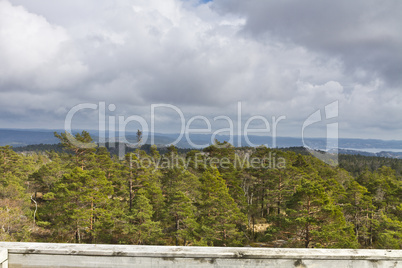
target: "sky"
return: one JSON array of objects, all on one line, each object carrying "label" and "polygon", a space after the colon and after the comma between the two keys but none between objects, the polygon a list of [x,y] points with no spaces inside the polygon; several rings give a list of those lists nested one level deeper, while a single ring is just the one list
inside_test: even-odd
[{"label": "sky", "polygon": [[0,128],[36,128],[63,129],[70,114],[72,128],[95,129],[102,125],[109,129],[137,129],[145,122],[150,130],[154,121],[154,132],[173,133],[180,132],[186,125],[190,129],[207,129],[209,122],[213,131],[233,128],[235,132],[246,127],[263,130],[258,134],[298,137],[312,114],[319,112],[321,119],[305,128],[308,136],[326,136],[328,125],[338,123],[339,137],[346,138],[402,139],[402,1],[396,0],[375,1],[369,0],[346,1],[298,0],[218,0],[208,1],[186,0],[88,0],[84,1],[72,0],[0,0]]}]

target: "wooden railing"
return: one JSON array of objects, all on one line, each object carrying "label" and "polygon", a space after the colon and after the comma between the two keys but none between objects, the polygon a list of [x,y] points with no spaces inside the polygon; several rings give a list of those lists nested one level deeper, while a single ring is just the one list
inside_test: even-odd
[{"label": "wooden railing", "polygon": [[6,249],[1,249],[0,247],[0,268],[8,268],[8,250]]},{"label": "wooden railing", "polygon": [[204,247],[145,246],[123,245],[60,244],[50,243],[30,243],[0,242],[2,268],[7,267],[7,252],[2,250],[8,250],[8,268],[66,267],[73,268],[94,267],[101,268],[162,267],[182,268],[189,267],[205,268],[214,267],[253,267],[281,267],[285,268],[308,267],[340,268],[345,267],[383,268],[387,267],[402,268],[402,250],[332,249],[306,249],[284,248],[258,248],[246,247],[242,248]]}]

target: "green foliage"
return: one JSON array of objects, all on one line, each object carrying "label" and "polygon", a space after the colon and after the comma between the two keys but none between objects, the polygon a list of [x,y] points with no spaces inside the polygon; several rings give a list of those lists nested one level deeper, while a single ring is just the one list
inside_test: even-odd
[{"label": "green foliage", "polygon": [[206,240],[209,245],[222,246],[232,246],[241,245],[244,237],[242,231],[238,228],[246,223],[246,217],[240,210],[234,200],[229,194],[229,190],[219,172],[216,168],[210,171],[206,171],[201,178],[201,197],[199,210],[200,216],[200,235]]},{"label": "green foliage", "polygon": [[[379,227],[380,233],[379,231],[378,238],[377,247],[385,249],[402,249],[402,217],[389,217],[386,215],[382,214],[380,223]],[[402,210],[402,204],[397,208],[401,216]]]},{"label": "green foliage", "polygon": [[195,212],[196,214],[196,207],[192,203],[189,197],[187,197],[183,192],[179,191],[172,196],[167,205],[167,210],[169,217],[170,226],[172,233],[175,237],[175,242],[176,246],[180,245],[190,245],[197,242],[198,235],[197,230],[199,229],[199,225],[196,219]]},{"label": "green foliage", "polygon": [[32,215],[30,209],[30,197],[26,191],[29,172],[32,172],[36,167],[33,161],[34,157],[29,156],[25,157],[14,152],[10,146],[3,147],[0,147],[0,227],[0,240],[5,241],[29,241],[31,234],[31,227],[33,224]]},{"label": "green foliage", "polygon": [[[121,160],[116,157],[115,150],[111,144],[98,148],[86,131],[73,135],[66,133],[56,134],[65,150],[15,153],[10,146],[0,147],[0,239],[4,241],[22,241],[177,245],[198,246],[232,246],[259,245],[273,247],[385,248],[402,249],[402,190],[401,161],[382,158],[371,158],[356,156],[340,156],[340,167],[332,167],[311,156],[302,148],[293,148],[286,150],[269,149],[263,146],[255,148],[236,148],[227,142],[217,142],[201,151],[180,149],[173,146],[161,148],[144,144],[134,149],[128,148],[126,158]],[[141,143],[141,133],[137,133],[137,141]]]},{"label": "green foliage", "polygon": [[[106,180],[104,172],[98,169],[89,171],[76,168],[69,173],[64,175],[62,179],[56,186],[52,194],[45,197],[51,201],[46,204],[44,211],[51,214],[49,221],[56,232],[54,234],[66,242],[70,242],[74,241],[78,243],[82,241],[89,242],[96,242],[98,235],[104,231],[103,227],[108,219],[108,197],[112,192],[112,187],[110,182]],[[42,213],[45,219],[46,214]]]},{"label": "green foliage", "polygon": [[315,178],[303,179],[293,196],[289,200],[287,205],[288,209],[287,213],[288,215],[287,224],[294,240],[294,245],[297,246],[299,241],[303,243],[304,247],[356,247],[354,241],[356,240],[352,231],[351,225],[347,225],[340,207],[334,204],[326,192],[321,178]]},{"label": "green foliage", "polygon": [[146,244],[158,244],[159,241],[162,234],[161,230],[160,223],[152,220],[153,208],[149,199],[144,195],[146,195],[145,191],[142,189],[136,193],[134,200],[134,205],[132,211],[125,216],[127,221],[125,228],[123,229],[123,233],[126,239],[121,242],[126,243],[143,245]]}]

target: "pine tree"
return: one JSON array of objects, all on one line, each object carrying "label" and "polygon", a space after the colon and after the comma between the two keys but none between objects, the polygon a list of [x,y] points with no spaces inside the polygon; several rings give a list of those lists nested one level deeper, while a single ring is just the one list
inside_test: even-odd
[{"label": "pine tree", "polygon": [[288,225],[288,229],[292,236],[294,246],[315,247],[356,247],[357,243],[351,225],[347,224],[339,206],[334,205],[323,187],[324,181],[318,177],[307,179],[302,179],[301,185],[298,188],[287,204]]},{"label": "pine tree", "polygon": [[203,176],[201,178],[201,192],[202,194],[200,202],[200,229],[199,233],[210,245],[219,246],[230,246],[241,245],[244,239],[244,233],[240,230],[246,226],[247,221],[246,216],[242,213],[229,193],[228,189],[217,168],[212,170],[204,172]]},{"label": "pine tree", "polygon": [[50,212],[53,216],[50,220],[54,229],[56,230],[56,234],[61,241],[68,242],[74,241],[78,243],[85,242],[93,243],[97,241],[97,236],[105,230],[101,228],[108,219],[106,213],[108,208],[109,202],[108,196],[112,195],[113,189],[110,182],[106,179],[104,172],[98,169],[89,171],[81,169],[77,167],[68,174],[65,174],[62,179],[56,186],[54,192],[47,193],[44,197],[48,201],[46,209],[41,213],[45,215]]},{"label": "pine tree", "polygon": [[370,245],[370,239],[371,235],[370,230],[372,214],[375,208],[372,204],[372,199],[368,192],[368,190],[357,182],[353,180],[351,181],[346,190],[346,193],[343,210],[344,210],[345,219],[350,222],[354,224],[354,231],[357,238],[359,242],[365,245]]},{"label": "pine tree", "polygon": [[379,226],[378,227],[379,231],[377,244],[377,248],[390,249],[402,249],[402,203],[397,208],[397,215],[386,215],[382,213]]},{"label": "pine tree", "polygon": [[153,208],[150,201],[147,197],[144,189],[139,189],[136,194],[133,201],[134,201],[132,211],[126,215],[126,219],[127,223],[123,231],[125,236],[124,241],[119,241],[122,243],[136,244],[140,245],[159,244],[162,234],[160,226],[160,223],[152,220],[153,214]]},{"label": "pine tree", "polygon": [[172,233],[175,238],[175,243],[177,247],[180,243],[185,246],[194,242],[199,237],[196,231],[198,228],[198,224],[195,215],[196,209],[189,198],[182,192],[178,190],[173,196],[170,200],[167,207],[169,218],[172,223],[173,227],[170,228],[174,230]]},{"label": "pine tree", "polygon": [[67,132],[59,134],[55,132],[54,134],[60,141],[62,145],[65,149],[74,153],[75,162],[75,166],[79,166],[83,170],[88,167],[93,159],[93,155],[96,150],[97,144],[94,143],[92,138],[88,132],[82,130],[82,134],[78,133],[75,135],[71,135],[73,134]]}]

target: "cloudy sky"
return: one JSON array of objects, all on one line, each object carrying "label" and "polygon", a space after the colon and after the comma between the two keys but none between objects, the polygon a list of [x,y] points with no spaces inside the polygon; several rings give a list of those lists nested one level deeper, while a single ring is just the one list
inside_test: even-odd
[{"label": "cloudy sky", "polygon": [[[238,107],[241,102],[242,126],[250,118],[257,115],[266,118],[272,134],[273,117],[286,116],[277,125],[277,136],[300,136],[303,122],[317,110],[321,110],[323,120],[326,105],[339,101],[338,117],[323,121],[310,127],[310,135],[325,136],[325,124],[339,122],[339,137],[393,139],[402,139],[402,1],[396,0],[377,1],[371,0],[346,1],[298,0],[275,1],[271,0],[218,0],[208,1],[186,0],[57,0],[0,0],[0,128],[63,128],[67,114],[76,105],[89,103],[100,107],[103,102],[106,106],[106,125],[118,117],[140,116],[150,124],[152,104],[169,104],[181,111],[187,122],[194,116],[205,116],[211,123],[213,130],[230,127],[226,119],[212,120],[217,116],[229,116],[237,127]],[[171,108],[163,107],[154,110],[155,132],[178,132],[181,128],[179,114]],[[73,128],[97,129],[99,109],[86,109],[76,113],[73,119]],[[195,118],[191,127],[205,127],[205,122]],[[250,126],[261,127],[262,120],[255,120]],[[137,125],[133,122],[126,127],[135,129]]]}]

